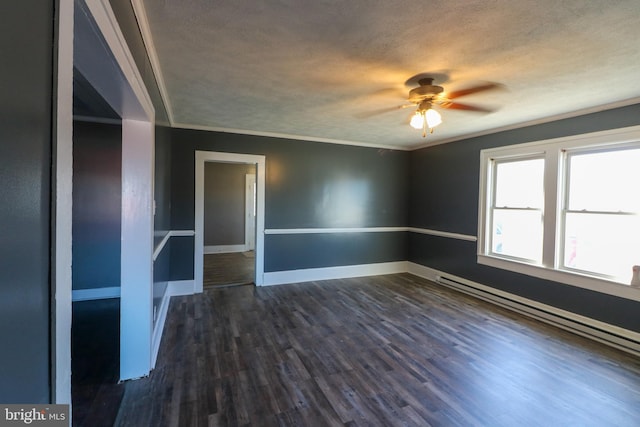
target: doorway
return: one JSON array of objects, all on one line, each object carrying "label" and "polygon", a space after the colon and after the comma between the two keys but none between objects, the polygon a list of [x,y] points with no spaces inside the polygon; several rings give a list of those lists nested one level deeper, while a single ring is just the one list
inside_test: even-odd
[{"label": "doorway", "polygon": [[[194,291],[198,293],[203,292],[204,285],[205,237],[205,169],[207,163],[215,163],[249,165],[255,169],[255,206],[254,210],[255,216],[254,225],[255,223],[254,244],[253,258],[249,258],[249,262],[253,264],[253,283],[259,286],[263,285],[264,265],[264,214],[265,172],[266,158],[262,155],[256,155],[201,151],[196,151],[195,160],[195,230],[194,263]],[[243,216],[240,220],[242,226],[246,227],[247,219]],[[241,200],[246,204],[246,196],[242,196]],[[247,178],[245,176],[243,187],[246,187]],[[243,247],[246,248],[247,241],[245,239]]]},{"label": "doorway", "polygon": [[119,342],[119,380],[143,377],[151,370],[152,354],[153,188],[154,109],[144,84],[107,0],[81,1],[60,1],[56,108],[55,197],[54,209],[55,219],[55,277],[52,298],[55,315],[55,328],[52,332],[54,347],[52,351],[53,379],[53,400],[57,403],[71,403],[72,256],[73,132],[73,101],[74,67],[121,119],[122,151],[121,156],[122,208],[120,227],[120,279],[119,328],[117,335]]},{"label": "doorway", "polygon": [[203,289],[253,284],[255,275],[255,251],[256,187],[255,189],[256,164],[220,162],[205,162],[204,181],[204,238]]}]

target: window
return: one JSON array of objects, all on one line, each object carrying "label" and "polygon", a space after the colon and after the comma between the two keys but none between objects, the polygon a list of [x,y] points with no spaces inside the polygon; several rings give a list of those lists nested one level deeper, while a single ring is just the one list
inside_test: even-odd
[{"label": "window", "polygon": [[564,224],[562,236],[564,246],[562,267],[567,269],[612,278],[619,281],[626,281],[633,265],[640,264],[640,198],[635,189],[640,182],[640,148],[630,148],[607,151],[567,152],[565,161],[566,173],[565,198],[562,214]]},{"label": "window", "polygon": [[640,199],[637,188],[640,183],[640,125],[636,127],[485,150],[481,151],[481,177],[479,215],[478,262],[484,264],[624,297],[640,299],[639,291],[628,286],[631,279],[633,265],[640,265]]},{"label": "window", "polygon": [[544,159],[537,158],[493,162],[494,188],[491,207],[491,253],[540,264],[542,260],[542,226],[544,198],[543,185]]}]

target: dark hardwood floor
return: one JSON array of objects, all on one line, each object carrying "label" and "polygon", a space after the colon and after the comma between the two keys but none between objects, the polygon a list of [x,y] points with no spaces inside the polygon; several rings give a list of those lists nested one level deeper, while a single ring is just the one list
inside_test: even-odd
[{"label": "dark hardwood floor", "polygon": [[110,426],[114,424],[125,389],[125,384],[118,384],[119,376],[119,347],[120,299],[111,299],[73,302],[72,345],[72,417],[73,425],[91,427]]},{"label": "dark hardwood floor", "polygon": [[253,283],[255,274],[255,256],[253,251],[247,252],[210,254],[204,255],[203,284],[205,288]]},{"label": "dark hardwood floor", "polygon": [[149,377],[127,383],[116,426],[395,426],[640,426],[640,359],[583,338],[524,317],[407,274],[263,287],[245,286],[206,290],[203,294],[172,299],[156,368]]}]

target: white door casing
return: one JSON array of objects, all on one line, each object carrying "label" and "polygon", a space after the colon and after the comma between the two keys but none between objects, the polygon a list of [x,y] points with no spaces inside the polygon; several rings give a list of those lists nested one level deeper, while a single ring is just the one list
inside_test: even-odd
[{"label": "white door casing", "polygon": [[256,207],[256,174],[246,174],[245,179],[245,251],[250,251],[255,249],[255,231]]},{"label": "white door casing", "polygon": [[194,227],[195,231],[194,246],[194,293],[201,293],[203,289],[204,223],[204,171],[206,162],[214,162],[248,164],[256,164],[256,208],[255,274],[254,283],[258,286],[262,286],[264,282],[264,230],[266,159],[264,155],[257,155],[204,151],[195,151],[195,210]]}]

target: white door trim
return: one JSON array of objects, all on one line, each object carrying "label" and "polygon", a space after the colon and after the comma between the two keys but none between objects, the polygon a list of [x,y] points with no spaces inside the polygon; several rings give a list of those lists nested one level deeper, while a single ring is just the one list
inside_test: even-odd
[{"label": "white door trim", "polygon": [[245,174],[245,210],[244,214],[245,224],[245,238],[244,251],[255,250],[255,219],[254,212],[257,213],[255,204],[254,187],[256,183],[256,176],[254,172],[253,174]]},{"label": "white door trim", "polygon": [[214,162],[252,164],[256,165],[257,203],[255,255],[255,284],[259,286],[263,285],[264,279],[264,222],[265,200],[265,175],[266,157],[262,155],[255,155],[205,151],[195,151],[195,211],[194,268],[194,293],[201,293],[203,289],[204,224],[204,171],[206,162]]},{"label": "white door trim", "polygon": [[152,367],[153,311],[153,230],[154,134],[154,122],[127,120],[122,120],[122,199],[121,222],[121,281],[120,314],[120,380],[134,379],[148,375]]},{"label": "white door trim", "polygon": [[72,311],[72,187],[73,149],[72,139],[73,129],[73,47],[74,25],[74,0],[59,0],[57,26],[58,47],[56,65],[57,87],[53,89],[57,93],[53,120],[56,124],[55,130],[53,159],[55,174],[52,184],[54,205],[52,214],[54,243],[52,258],[52,341],[51,345],[52,359],[52,402],[56,404],[71,404],[71,333]]}]

